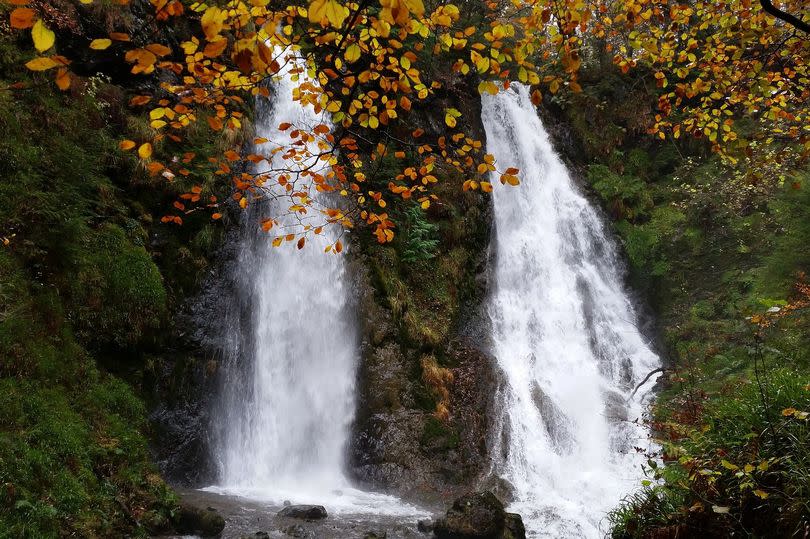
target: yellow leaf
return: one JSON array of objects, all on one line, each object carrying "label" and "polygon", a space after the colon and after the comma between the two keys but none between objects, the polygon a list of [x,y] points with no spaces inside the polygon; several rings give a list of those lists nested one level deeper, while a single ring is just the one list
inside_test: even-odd
[{"label": "yellow leaf", "polygon": [[725,468],[729,470],[734,471],[738,470],[740,468],[738,466],[724,459],[722,460],[721,461],[721,465]]},{"label": "yellow leaf", "polygon": [[44,52],[52,47],[55,41],[55,36],[54,32],[47,28],[44,24],[41,19],[36,21],[32,29],[32,36],[35,48],[40,52]]},{"label": "yellow leaf", "polygon": [[352,63],[358,60],[361,54],[361,50],[358,44],[353,44],[346,48],[344,55],[345,59],[350,63]]},{"label": "yellow leaf", "polygon": [[140,146],[138,150],[138,154],[141,159],[148,159],[152,154],[153,149],[151,143],[145,143]]},{"label": "yellow leaf", "polygon": [[40,57],[34,59],[30,61],[25,64],[27,68],[33,71],[42,71],[54,68],[63,65],[49,57]]},{"label": "yellow leaf", "polygon": [[90,48],[94,50],[103,50],[109,47],[112,43],[111,39],[102,38],[100,39],[94,39],[90,44]]},{"label": "yellow leaf", "polygon": [[280,236],[273,239],[272,244],[273,247],[279,247],[281,244],[283,240],[283,237]]},{"label": "yellow leaf", "polygon": [[310,3],[308,15],[311,22],[320,23],[325,19],[334,27],[340,27],[347,16],[347,9],[341,4],[334,0],[315,0]]},{"label": "yellow leaf", "polygon": [[201,18],[201,25],[206,38],[210,41],[219,34],[222,29],[227,13],[215,6],[212,6],[207,9]]},{"label": "yellow leaf", "polygon": [[457,109],[451,108],[446,111],[445,119],[445,123],[450,127],[455,127],[457,123],[456,118],[462,115]]}]

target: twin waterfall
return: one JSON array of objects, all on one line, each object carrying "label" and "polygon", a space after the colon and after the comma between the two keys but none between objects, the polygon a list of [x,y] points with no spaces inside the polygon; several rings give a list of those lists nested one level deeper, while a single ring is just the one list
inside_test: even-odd
[{"label": "twin waterfall", "polygon": [[636,327],[634,309],[623,290],[617,256],[596,212],[576,189],[564,165],[557,156],[524,86],[513,84],[511,90],[483,98],[482,117],[487,137],[487,148],[500,168],[519,167],[521,186],[494,189],[495,238],[494,283],[489,309],[493,330],[494,353],[505,379],[498,393],[499,429],[493,434],[495,462],[493,471],[513,485],[516,500],[510,508],[522,514],[529,530],[547,537],[600,537],[599,521],[622,497],[638,487],[641,457],[633,447],[647,448],[647,432],[631,420],[641,417],[641,404],[627,401],[636,383],[659,363]]},{"label": "twin waterfall", "polygon": [[[346,273],[344,256],[323,253],[324,247],[335,240],[324,235],[311,237],[306,248],[299,250],[289,244],[274,248],[268,235],[260,231],[256,213],[282,214],[275,229],[279,235],[295,230],[299,222],[295,215],[284,215],[287,208],[299,202],[280,189],[266,193],[271,200],[256,205],[258,211],[246,220],[234,274],[241,302],[229,321],[229,334],[224,338],[228,362],[216,424],[221,426],[214,439],[221,484],[206,490],[280,504],[287,500],[296,503],[323,504],[336,513],[414,514],[417,509],[390,496],[354,490],[344,474],[349,428],[354,417],[358,338],[349,303],[351,282]],[[269,101],[260,101],[257,112],[257,136],[269,140],[257,153],[274,156],[258,173],[281,169],[316,170],[323,167],[315,157],[298,161],[284,160],[281,152],[272,152],[282,144],[289,144],[289,135],[276,127],[284,121],[303,129],[330,122],[293,99],[293,89],[298,86],[291,73],[300,60],[290,57]]]},{"label": "twin waterfall", "polygon": [[[357,352],[357,336],[347,304],[349,281],[345,276],[344,257],[323,254],[323,245],[313,244],[299,251],[289,244],[274,248],[268,235],[261,232],[254,218],[246,223],[236,274],[247,305],[242,332],[246,333],[237,358],[246,364],[250,373],[246,380],[229,382],[226,387],[226,405],[222,407],[224,431],[219,439],[220,481],[228,489],[248,496],[275,498],[321,496],[347,484],[342,472],[349,425],[353,418]],[[303,107],[292,98],[292,91],[298,84],[286,73],[275,85],[270,110],[266,101],[261,102],[257,112],[257,136],[270,140],[256,152],[268,155],[280,144],[288,144],[289,136],[276,127],[284,121],[302,127],[323,123],[310,107]],[[295,202],[279,189],[272,193],[278,199],[256,204],[258,213],[283,214]],[[286,162],[278,151],[260,172],[291,167],[301,170],[313,165],[313,160]],[[295,216],[281,217],[277,230],[295,226]]]},{"label": "twin waterfall", "polygon": [[[634,324],[634,310],[623,291],[615,253],[597,214],[579,194],[552,147],[524,87],[513,85],[512,89],[483,100],[483,119],[489,147],[501,168],[519,167],[522,186],[496,188],[493,193],[496,220],[494,284],[489,306],[493,329],[494,354],[504,375],[498,391],[498,429],[493,434],[493,472],[513,486],[514,499],[511,509],[522,514],[530,537],[599,537],[598,524],[604,513],[638,485],[638,458],[633,445],[646,446],[646,432],[631,421],[641,415],[641,405],[627,400],[636,382],[658,363]],[[346,450],[355,408],[355,382],[358,359],[358,339],[350,307],[351,287],[343,256],[327,255],[316,244],[299,251],[287,245],[275,249],[253,219],[244,226],[235,278],[242,302],[230,316],[227,352],[231,358],[220,403],[215,440],[221,483],[210,490],[272,502],[321,503],[331,511],[414,514],[418,510],[392,497],[354,490],[344,475]],[[290,140],[275,127],[282,122],[312,126],[325,121],[291,98],[296,84],[288,72],[276,83],[271,110],[257,113],[257,135],[268,139],[267,154],[277,142]],[[282,199],[269,202],[282,210],[293,203]],[[268,167],[290,166],[278,157]]]}]

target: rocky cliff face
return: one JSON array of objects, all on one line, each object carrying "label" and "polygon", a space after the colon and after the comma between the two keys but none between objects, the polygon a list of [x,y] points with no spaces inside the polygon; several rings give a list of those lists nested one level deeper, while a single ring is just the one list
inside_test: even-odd
[{"label": "rocky cliff face", "polygon": [[[396,241],[385,246],[358,241],[351,257],[356,281],[356,298],[361,334],[361,362],[358,374],[358,407],[350,456],[350,469],[358,481],[424,501],[451,496],[474,486],[487,474],[489,463],[488,435],[492,401],[498,379],[494,361],[488,354],[488,319],[483,309],[488,288],[489,244],[491,232],[491,199],[486,195],[461,191],[462,179],[446,170],[440,178],[440,200],[421,216],[403,212]],[[466,131],[482,139],[478,94],[464,91],[470,81],[460,80],[437,100],[435,111],[451,106],[462,110]],[[414,116],[412,125],[434,133],[443,128],[427,110]]]}]

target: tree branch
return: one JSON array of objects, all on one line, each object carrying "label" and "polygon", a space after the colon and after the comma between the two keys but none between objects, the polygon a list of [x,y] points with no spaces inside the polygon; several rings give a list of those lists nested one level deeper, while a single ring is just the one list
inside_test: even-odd
[{"label": "tree branch", "polygon": [[810,34],[810,24],[795,16],[776,8],[773,4],[771,0],[759,0],[764,11],[806,33]]},{"label": "tree branch", "polygon": [[649,372],[646,376],[635,388],[627,399],[629,401],[634,397],[636,393],[652,376],[657,373],[662,373],[666,372],[666,368],[660,367]]}]

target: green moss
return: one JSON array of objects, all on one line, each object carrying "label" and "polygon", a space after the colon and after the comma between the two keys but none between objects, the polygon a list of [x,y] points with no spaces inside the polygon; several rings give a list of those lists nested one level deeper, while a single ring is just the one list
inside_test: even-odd
[{"label": "green moss", "polygon": [[446,425],[436,418],[430,415],[425,421],[420,442],[423,448],[430,451],[446,451],[454,449],[458,446],[460,439],[458,432],[453,428]]},{"label": "green moss", "polygon": [[74,321],[73,326],[78,335],[88,342],[98,341],[100,337],[121,346],[138,342],[150,330],[157,329],[166,315],[167,296],[163,286],[161,274],[144,247],[133,244],[119,226],[107,224],[96,230],[87,230],[80,226],[79,237],[65,257],[65,278],[68,282],[68,293],[72,307],[70,315]]}]

